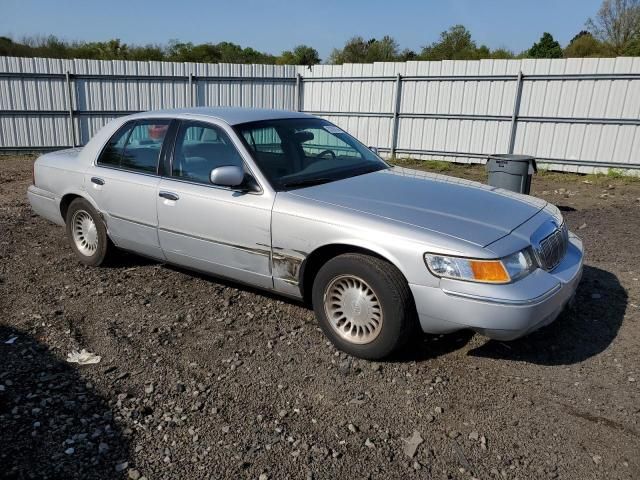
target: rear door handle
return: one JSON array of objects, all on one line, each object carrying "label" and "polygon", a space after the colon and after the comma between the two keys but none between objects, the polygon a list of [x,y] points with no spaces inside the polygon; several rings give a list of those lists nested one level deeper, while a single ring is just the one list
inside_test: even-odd
[{"label": "rear door handle", "polygon": [[105,184],[105,182],[102,178],[96,177],[92,177],[91,180],[91,182],[97,185],[99,185],[101,186]]},{"label": "rear door handle", "polygon": [[179,200],[179,196],[177,194],[170,192],[164,191],[160,191],[159,194],[160,197],[170,200],[175,201]]}]

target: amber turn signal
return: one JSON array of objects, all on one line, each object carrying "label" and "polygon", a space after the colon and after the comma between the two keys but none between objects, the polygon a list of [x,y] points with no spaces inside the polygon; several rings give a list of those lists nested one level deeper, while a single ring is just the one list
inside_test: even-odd
[{"label": "amber turn signal", "polygon": [[498,283],[505,283],[510,281],[510,278],[501,261],[497,260],[493,261],[472,260],[469,262],[473,273],[474,280],[483,282]]}]

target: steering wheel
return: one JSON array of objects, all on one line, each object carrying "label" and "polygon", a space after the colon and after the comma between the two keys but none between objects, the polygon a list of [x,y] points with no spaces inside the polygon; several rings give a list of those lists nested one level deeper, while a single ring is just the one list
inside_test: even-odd
[{"label": "steering wheel", "polygon": [[320,158],[326,155],[326,154],[330,154],[332,158],[333,159],[337,158],[333,150],[327,149],[326,149],[316,155],[317,158]]}]

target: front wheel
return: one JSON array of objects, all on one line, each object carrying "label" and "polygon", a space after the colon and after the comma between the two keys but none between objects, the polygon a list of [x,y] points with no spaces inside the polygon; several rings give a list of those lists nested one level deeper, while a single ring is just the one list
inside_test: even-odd
[{"label": "front wheel", "polygon": [[314,281],[312,295],[314,311],[323,331],[339,349],[354,356],[367,359],[380,359],[389,355],[405,344],[417,322],[417,317],[412,295],[402,274],[391,264],[379,258],[362,254],[349,253],[338,256],[328,261],[319,271]]},{"label": "front wheel", "polygon": [[106,228],[99,215],[90,203],[86,200],[82,198],[77,198],[70,203],[66,216],[66,232],[71,246],[78,259],[86,265],[93,266],[99,266],[107,259],[113,248],[107,235]]}]

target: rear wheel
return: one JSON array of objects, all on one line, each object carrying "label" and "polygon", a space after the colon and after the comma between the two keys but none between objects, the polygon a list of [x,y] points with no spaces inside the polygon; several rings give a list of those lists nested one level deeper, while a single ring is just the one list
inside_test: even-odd
[{"label": "rear wheel", "polygon": [[82,198],[77,198],[71,202],[67,211],[66,218],[66,232],[71,246],[78,259],[83,263],[90,266],[99,266],[107,259],[113,247],[110,243],[106,232],[106,228],[99,215],[89,202]]},{"label": "rear wheel", "polygon": [[322,266],[315,279],[312,293],[314,310],[323,331],[339,349],[358,357],[369,359],[380,359],[386,357],[405,344],[417,322],[414,302],[406,281],[400,272],[391,264],[379,258],[361,254],[350,253],[335,257]]}]

